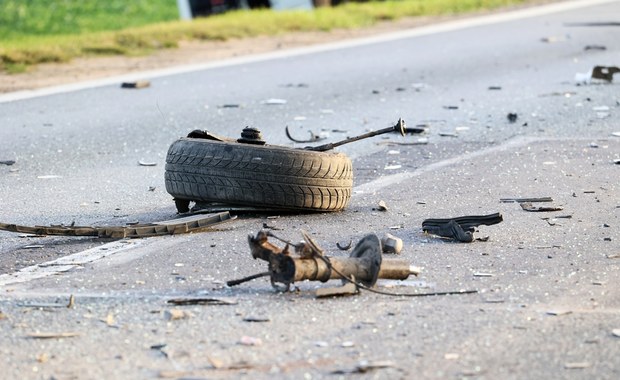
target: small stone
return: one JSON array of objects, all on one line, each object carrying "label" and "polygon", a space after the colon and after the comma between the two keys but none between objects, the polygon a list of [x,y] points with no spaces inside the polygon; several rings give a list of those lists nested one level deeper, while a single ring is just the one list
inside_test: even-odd
[{"label": "small stone", "polygon": [[388,233],[387,232],[381,240],[382,245],[382,249],[384,253],[400,254],[402,250],[403,246],[403,240]]},{"label": "small stone", "polygon": [[248,336],[242,336],[239,341],[239,344],[246,346],[261,346],[263,343],[261,339],[259,338],[252,337]]},{"label": "small stone", "polygon": [[191,313],[178,309],[171,309],[165,311],[164,314],[165,319],[169,321],[184,319],[187,319],[191,317]]}]

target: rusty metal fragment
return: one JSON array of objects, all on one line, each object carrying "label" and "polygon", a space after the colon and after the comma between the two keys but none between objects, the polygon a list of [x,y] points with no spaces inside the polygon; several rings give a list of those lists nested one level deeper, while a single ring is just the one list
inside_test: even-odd
[{"label": "rusty metal fragment", "polygon": [[217,224],[236,219],[227,212],[207,215],[195,215],[181,218],[146,224],[138,224],[127,226],[105,226],[101,227],[87,226],[25,226],[13,224],[0,223],[0,230],[21,233],[26,233],[38,235],[79,236],[90,236],[102,238],[113,238],[117,239],[130,238],[139,238],[168,235],[180,234],[200,231]]},{"label": "rusty metal fragment", "polygon": [[547,212],[560,211],[564,209],[562,207],[552,206],[535,206],[530,202],[524,202],[520,204],[523,210],[530,212]]}]

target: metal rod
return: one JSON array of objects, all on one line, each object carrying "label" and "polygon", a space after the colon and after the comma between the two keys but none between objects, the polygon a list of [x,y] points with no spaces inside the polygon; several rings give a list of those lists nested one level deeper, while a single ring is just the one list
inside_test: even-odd
[{"label": "metal rod", "polygon": [[400,118],[394,126],[376,131],[372,131],[361,135],[345,139],[338,142],[326,144],[314,147],[309,147],[305,148],[306,150],[319,151],[326,151],[342,145],[382,134],[393,132],[399,132],[403,136],[405,136],[405,124],[404,119]]}]

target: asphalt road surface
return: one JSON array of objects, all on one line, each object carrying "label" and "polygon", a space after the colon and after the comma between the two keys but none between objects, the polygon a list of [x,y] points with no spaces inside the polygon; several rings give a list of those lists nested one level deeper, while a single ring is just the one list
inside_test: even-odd
[{"label": "asphalt road surface", "polygon": [[[165,157],[169,144],[196,128],[235,138],[244,126],[259,127],[268,143],[299,147],[285,137],[286,125],[298,139],[318,134],[330,141],[390,126],[401,116],[409,126],[426,125],[425,135],[376,137],[338,148],[353,158],[355,182],[350,206],[341,213],[292,215],[244,215],[209,232],[131,240],[28,236],[0,231],[0,368],[5,379],[174,378],[524,378],[617,379],[620,375],[620,186],[620,90],[618,73],[612,83],[576,84],[575,74],[588,72],[596,65],[620,65],[620,2],[614,1],[575,2],[427,27],[362,43],[342,44],[225,62],[202,70],[150,77],[150,88],[121,90],[120,83],[10,101],[6,96],[0,104],[0,161],[15,161],[13,165],[0,164],[0,222],[27,225],[119,225],[175,218],[176,209],[163,184]],[[340,283],[301,282],[289,293],[275,292],[265,277],[231,288],[224,282],[267,270],[267,263],[251,259],[246,237],[267,226],[282,238],[298,242],[304,229],[331,256],[347,256],[335,245],[389,232],[405,241],[401,258],[424,269],[420,275],[402,283],[379,281],[376,288],[387,292],[416,293],[473,290],[477,293],[427,297],[394,297],[364,292],[350,297],[315,299],[315,289]],[[501,212],[505,221],[474,233],[489,240],[457,243],[422,233],[422,220]],[[526,212],[516,203],[500,203],[501,197],[551,197],[558,212]],[[227,304],[172,306],[169,299],[192,296],[225,300]],[[377,211],[378,201],[385,201],[388,211]],[[423,136],[427,144],[412,144]]]}]

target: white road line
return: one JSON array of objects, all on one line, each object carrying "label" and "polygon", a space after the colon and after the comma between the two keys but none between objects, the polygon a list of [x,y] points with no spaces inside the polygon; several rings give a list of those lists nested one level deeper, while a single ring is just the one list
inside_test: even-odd
[{"label": "white road line", "polygon": [[135,248],[142,244],[143,240],[122,240],[112,242],[51,261],[27,267],[13,273],[0,275],[0,287],[11,284],[21,283],[62,273],[116,254],[120,252]]},{"label": "white road line", "polygon": [[210,63],[179,66],[158,70],[139,72],[101,79],[39,89],[14,92],[0,95],[0,103],[8,102],[87,89],[109,85],[116,85],[125,81],[131,81],[141,78],[147,78],[152,79],[162,77],[249,63],[310,54],[383,42],[453,31],[468,28],[535,17],[609,3],[618,2],[618,0],[575,0],[528,8],[508,12],[470,18],[431,25],[382,35],[299,48],[294,48],[280,51],[228,59]]},{"label": "white road line", "polygon": [[544,139],[532,137],[517,137],[499,145],[460,155],[430,164],[415,170],[411,171],[384,176],[370,182],[358,186],[353,189],[353,194],[372,194],[388,186],[395,186],[406,180],[423,175],[423,174],[469,160],[483,156],[505,151],[512,148],[518,147],[536,142],[545,141],[549,139]]}]

